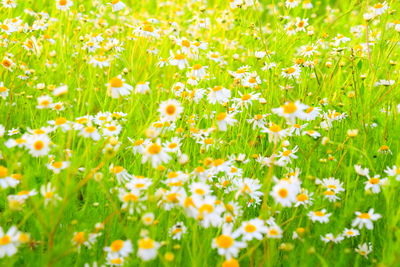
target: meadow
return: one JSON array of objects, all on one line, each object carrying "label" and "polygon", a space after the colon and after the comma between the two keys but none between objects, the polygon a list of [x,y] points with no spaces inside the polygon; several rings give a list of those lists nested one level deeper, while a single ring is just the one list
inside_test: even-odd
[{"label": "meadow", "polygon": [[399,66],[400,44],[400,2],[395,0],[381,2],[374,0],[169,0],[92,0],[0,0],[0,266],[80,266],[89,267],[112,266],[381,266],[400,266],[400,120]]}]

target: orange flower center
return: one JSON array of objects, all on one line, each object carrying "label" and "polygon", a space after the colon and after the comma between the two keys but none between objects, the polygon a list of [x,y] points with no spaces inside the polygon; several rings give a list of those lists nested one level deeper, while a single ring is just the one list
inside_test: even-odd
[{"label": "orange flower center", "polygon": [[175,105],[168,105],[165,110],[168,115],[172,115],[175,114],[176,110],[176,109]]},{"label": "orange flower center", "polygon": [[278,195],[283,198],[286,198],[288,195],[288,190],[285,188],[283,188],[278,191]]},{"label": "orange flower center", "polygon": [[39,140],[35,142],[33,146],[35,150],[42,150],[44,147],[45,146],[43,141]]}]

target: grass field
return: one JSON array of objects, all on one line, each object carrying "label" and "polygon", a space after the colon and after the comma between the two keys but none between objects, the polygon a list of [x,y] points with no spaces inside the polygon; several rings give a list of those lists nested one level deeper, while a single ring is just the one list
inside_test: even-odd
[{"label": "grass field", "polygon": [[0,266],[299,266],[399,266],[400,258],[400,137],[399,49],[400,33],[400,1],[308,0],[229,0],[154,1],[56,0],[41,1],[0,0]]}]

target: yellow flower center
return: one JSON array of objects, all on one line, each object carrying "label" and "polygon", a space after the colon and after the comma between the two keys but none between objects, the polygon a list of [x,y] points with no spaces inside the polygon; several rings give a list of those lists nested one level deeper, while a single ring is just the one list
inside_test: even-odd
[{"label": "yellow flower center", "polygon": [[67,121],[65,118],[61,117],[59,119],[58,117],[55,121],[55,125],[61,125],[66,123]]},{"label": "yellow flower center", "polygon": [[193,65],[193,69],[196,70],[198,70],[202,68],[202,65],[198,64],[194,64],[196,65]]},{"label": "yellow flower center", "polygon": [[85,130],[87,133],[91,133],[95,132],[96,128],[92,126],[89,126],[85,128]]},{"label": "yellow flower center", "polygon": [[241,100],[246,101],[250,99],[251,97],[251,95],[249,94],[244,94],[241,98]]},{"label": "yellow flower center", "polygon": [[372,184],[378,184],[380,181],[380,179],[378,178],[372,178],[368,181]]},{"label": "yellow flower center", "polygon": [[52,162],[52,167],[56,168],[57,169],[61,168],[63,165],[63,163],[61,162],[54,162],[53,164]]},{"label": "yellow flower center", "polygon": [[184,40],[181,42],[182,46],[186,47],[190,47],[190,42],[186,40]]},{"label": "yellow flower center", "polygon": [[82,244],[86,241],[85,234],[84,232],[78,232],[73,238],[74,242],[78,244]]},{"label": "yellow flower center", "polygon": [[150,32],[154,32],[154,27],[150,25],[145,25],[143,28],[144,31]]},{"label": "yellow flower center", "polygon": [[288,103],[284,105],[283,104],[283,109],[284,113],[288,114],[292,114],[293,113],[297,110],[297,106],[294,104],[296,103],[290,102]]},{"label": "yellow flower center", "polygon": [[269,127],[269,130],[272,132],[278,133],[277,132],[281,131],[281,127],[279,125],[273,124]]},{"label": "yellow flower center", "polygon": [[270,229],[269,231],[269,235],[273,236],[277,236],[279,234],[277,230],[275,229]]},{"label": "yellow flower center", "polygon": [[217,167],[218,166],[222,165],[225,161],[222,159],[217,159],[213,161],[213,166]]},{"label": "yellow flower center", "polygon": [[220,235],[220,236],[216,238],[216,243],[218,247],[228,249],[226,248],[230,248],[234,243],[234,241],[232,237],[225,235]]},{"label": "yellow flower center", "polygon": [[154,241],[152,239],[148,238],[143,238],[145,239],[140,239],[139,242],[139,248],[142,249],[150,249],[154,248]]},{"label": "yellow flower center", "polygon": [[297,196],[297,200],[301,202],[305,202],[304,201],[308,200],[308,196],[305,194],[300,194]]},{"label": "yellow flower center", "polygon": [[248,82],[253,84],[254,83],[258,82],[257,81],[256,79],[252,77],[252,78],[249,79]]},{"label": "yellow flower center", "polygon": [[11,243],[11,239],[10,236],[6,235],[4,235],[4,236],[0,238],[0,245],[6,245],[10,243]]},{"label": "yellow flower center", "polygon": [[361,214],[357,216],[361,219],[370,219],[371,217],[369,213],[361,213]]},{"label": "yellow flower center", "polygon": [[123,247],[124,245],[124,241],[122,240],[115,240],[117,241],[113,241],[110,247],[112,252],[116,252],[120,251]]},{"label": "yellow flower center", "polygon": [[221,86],[215,86],[211,89],[215,92],[222,90],[224,88]]},{"label": "yellow flower center", "polygon": [[45,198],[50,199],[54,196],[54,193],[52,192],[46,192],[44,196]]},{"label": "yellow flower center", "polygon": [[321,211],[318,211],[314,212],[314,215],[320,217],[324,216],[325,214],[325,213]]},{"label": "yellow flower center", "polygon": [[4,178],[8,176],[8,169],[6,167],[2,166],[0,166],[0,179]]},{"label": "yellow flower center", "polygon": [[284,73],[291,74],[293,73],[297,70],[295,68],[291,67],[288,68],[284,70],[286,72]]},{"label": "yellow flower center", "polygon": [[123,262],[122,258],[114,258],[116,259],[111,259],[111,261],[110,262],[114,264],[119,265],[123,263]]},{"label": "yellow flower center", "polygon": [[123,82],[120,78],[116,77],[113,77],[109,82],[111,87],[119,88],[123,86]]},{"label": "yellow flower center", "polygon": [[217,118],[218,121],[222,121],[223,120],[227,117],[227,113],[223,112],[224,113],[219,113],[216,118]]},{"label": "yellow flower center", "polygon": [[258,229],[253,225],[251,224],[247,224],[244,228],[245,232],[250,233],[254,232]]},{"label": "yellow flower center", "polygon": [[176,55],[175,55],[174,59],[179,60],[184,60],[186,56],[183,54],[178,54]]},{"label": "yellow flower center", "polygon": [[134,202],[138,200],[138,196],[136,196],[136,195],[132,193],[130,193],[126,194],[123,198],[123,201],[126,202]]},{"label": "yellow flower center", "polygon": [[117,127],[112,125],[113,126],[109,126],[106,128],[110,131],[116,131],[117,129]]},{"label": "yellow flower center", "polygon": [[198,188],[194,190],[196,194],[203,195],[205,194],[205,190],[201,189],[202,188]]},{"label": "yellow flower center", "polygon": [[204,204],[199,208],[199,212],[202,213],[206,212],[208,213],[212,213],[214,211],[214,207],[212,205],[208,204]]},{"label": "yellow flower center", "polygon": [[231,259],[226,260],[222,263],[222,267],[238,267],[240,266],[238,261],[235,259],[231,258]]}]

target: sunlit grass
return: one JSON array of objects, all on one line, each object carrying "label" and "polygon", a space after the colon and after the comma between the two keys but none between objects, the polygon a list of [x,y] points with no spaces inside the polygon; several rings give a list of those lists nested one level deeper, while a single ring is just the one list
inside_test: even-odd
[{"label": "sunlit grass", "polygon": [[[395,266],[399,260],[399,196],[400,162],[398,158],[400,125],[398,118],[400,112],[399,75],[399,3],[370,1],[163,1],[22,1],[4,0],[0,8],[0,226],[0,266],[92,266],[113,265],[136,266],[359,266]],[[358,223],[357,218],[372,222],[372,227]]]}]

